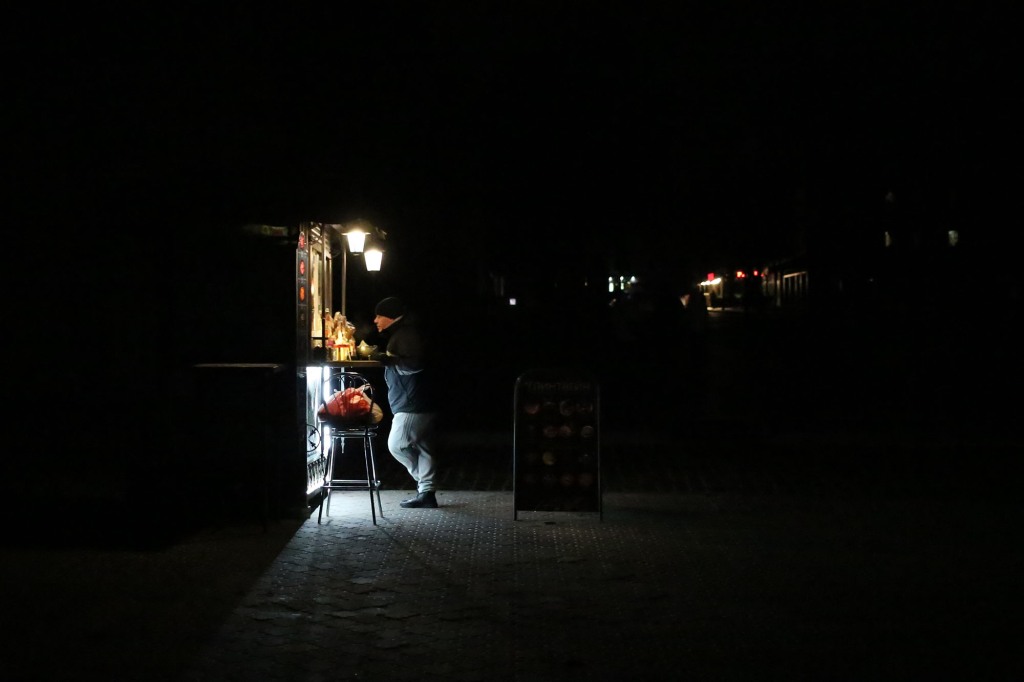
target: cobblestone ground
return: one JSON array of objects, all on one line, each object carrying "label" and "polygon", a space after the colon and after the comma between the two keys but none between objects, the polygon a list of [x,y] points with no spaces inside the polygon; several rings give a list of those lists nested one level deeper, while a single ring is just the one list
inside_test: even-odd
[{"label": "cobblestone ground", "polygon": [[[439,516],[397,507],[411,482],[385,451],[378,459],[387,518],[373,527],[362,495],[336,501],[330,520],[280,519],[261,529],[238,496],[225,501],[220,516],[171,544],[144,548],[68,544],[88,518],[81,491],[56,488],[44,513],[18,516],[18,536],[34,539],[30,547],[4,547],[0,560],[5,614],[17,627],[0,642],[6,670],[18,679],[361,679],[413,679],[429,674],[455,679],[827,679],[996,678],[1000,666],[1013,680],[1022,674],[1012,638],[1021,589],[1014,568],[1023,560],[1015,530],[1020,526],[1021,443],[1007,406],[974,400],[988,381],[1014,381],[1019,369],[998,370],[1005,353],[965,360],[959,346],[930,347],[915,355],[905,338],[875,348],[867,334],[830,326],[810,356],[766,322],[718,319],[719,345],[708,346],[704,374],[686,374],[698,387],[687,401],[657,401],[659,384],[632,385],[643,398],[642,409],[624,410],[621,396],[605,402],[601,455],[605,518],[510,519],[514,459],[511,424],[450,430],[444,435]],[[163,492],[144,494],[111,510],[106,522],[145,530],[164,504],[181,504]]]}]

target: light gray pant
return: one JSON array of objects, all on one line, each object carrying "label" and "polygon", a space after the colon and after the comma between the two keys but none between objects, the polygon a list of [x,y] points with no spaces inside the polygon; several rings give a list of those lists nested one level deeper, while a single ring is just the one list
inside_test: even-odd
[{"label": "light gray pant", "polygon": [[416,483],[418,494],[434,490],[435,463],[433,453],[433,441],[435,421],[435,415],[431,413],[411,413],[402,412],[394,414],[388,438],[388,447],[393,457],[407,469]]}]

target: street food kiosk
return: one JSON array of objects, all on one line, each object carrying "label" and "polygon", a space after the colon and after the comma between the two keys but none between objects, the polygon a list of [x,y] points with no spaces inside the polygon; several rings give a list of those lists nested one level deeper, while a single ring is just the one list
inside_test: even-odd
[{"label": "street food kiosk", "polygon": [[387,236],[380,229],[365,223],[336,224],[309,222],[300,225],[296,241],[295,261],[296,335],[296,421],[303,434],[305,458],[305,502],[307,509],[319,494],[325,473],[327,436],[317,418],[317,411],[324,399],[324,386],[331,373],[347,369],[361,371],[373,382],[383,382],[381,364],[368,359],[372,347],[367,345],[365,338],[359,340],[357,328],[348,317],[347,288],[349,252],[361,255],[369,270],[380,269],[380,253],[373,243]]}]

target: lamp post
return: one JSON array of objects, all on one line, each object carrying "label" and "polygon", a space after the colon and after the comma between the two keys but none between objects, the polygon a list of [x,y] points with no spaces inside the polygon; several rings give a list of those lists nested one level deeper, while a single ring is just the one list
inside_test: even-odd
[{"label": "lamp post", "polygon": [[372,235],[380,235],[381,239],[387,234],[371,225],[369,234],[361,223],[356,223],[342,229],[341,233],[345,238],[343,246],[341,302],[341,314],[347,318],[347,268],[348,252],[351,251],[355,255],[363,255],[367,271],[377,271],[381,269],[383,254],[382,250],[376,246],[363,250],[367,243],[367,238]]}]

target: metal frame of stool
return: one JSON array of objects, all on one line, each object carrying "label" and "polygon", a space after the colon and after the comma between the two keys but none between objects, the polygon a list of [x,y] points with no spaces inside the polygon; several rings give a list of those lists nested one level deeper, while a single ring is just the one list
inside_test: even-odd
[{"label": "metal frame of stool", "polygon": [[[377,515],[384,517],[380,493],[380,481],[377,476],[373,439],[378,434],[378,423],[370,423],[345,425],[320,419],[321,429],[329,429],[329,435],[321,437],[321,448],[330,443],[322,488],[318,516],[318,523],[322,522],[325,505],[328,517],[330,513],[330,498],[333,491],[342,491],[367,490],[370,496],[370,505],[373,524],[377,526]],[[335,479],[336,466],[339,455],[344,453],[346,442],[350,440],[362,440],[366,479]],[[373,401],[372,388],[363,376],[356,373],[342,372],[329,378],[325,383],[325,394],[330,393],[330,387],[337,385],[343,387],[364,386],[368,397]],[[373,503],[376,495],[376,509]]]}]

